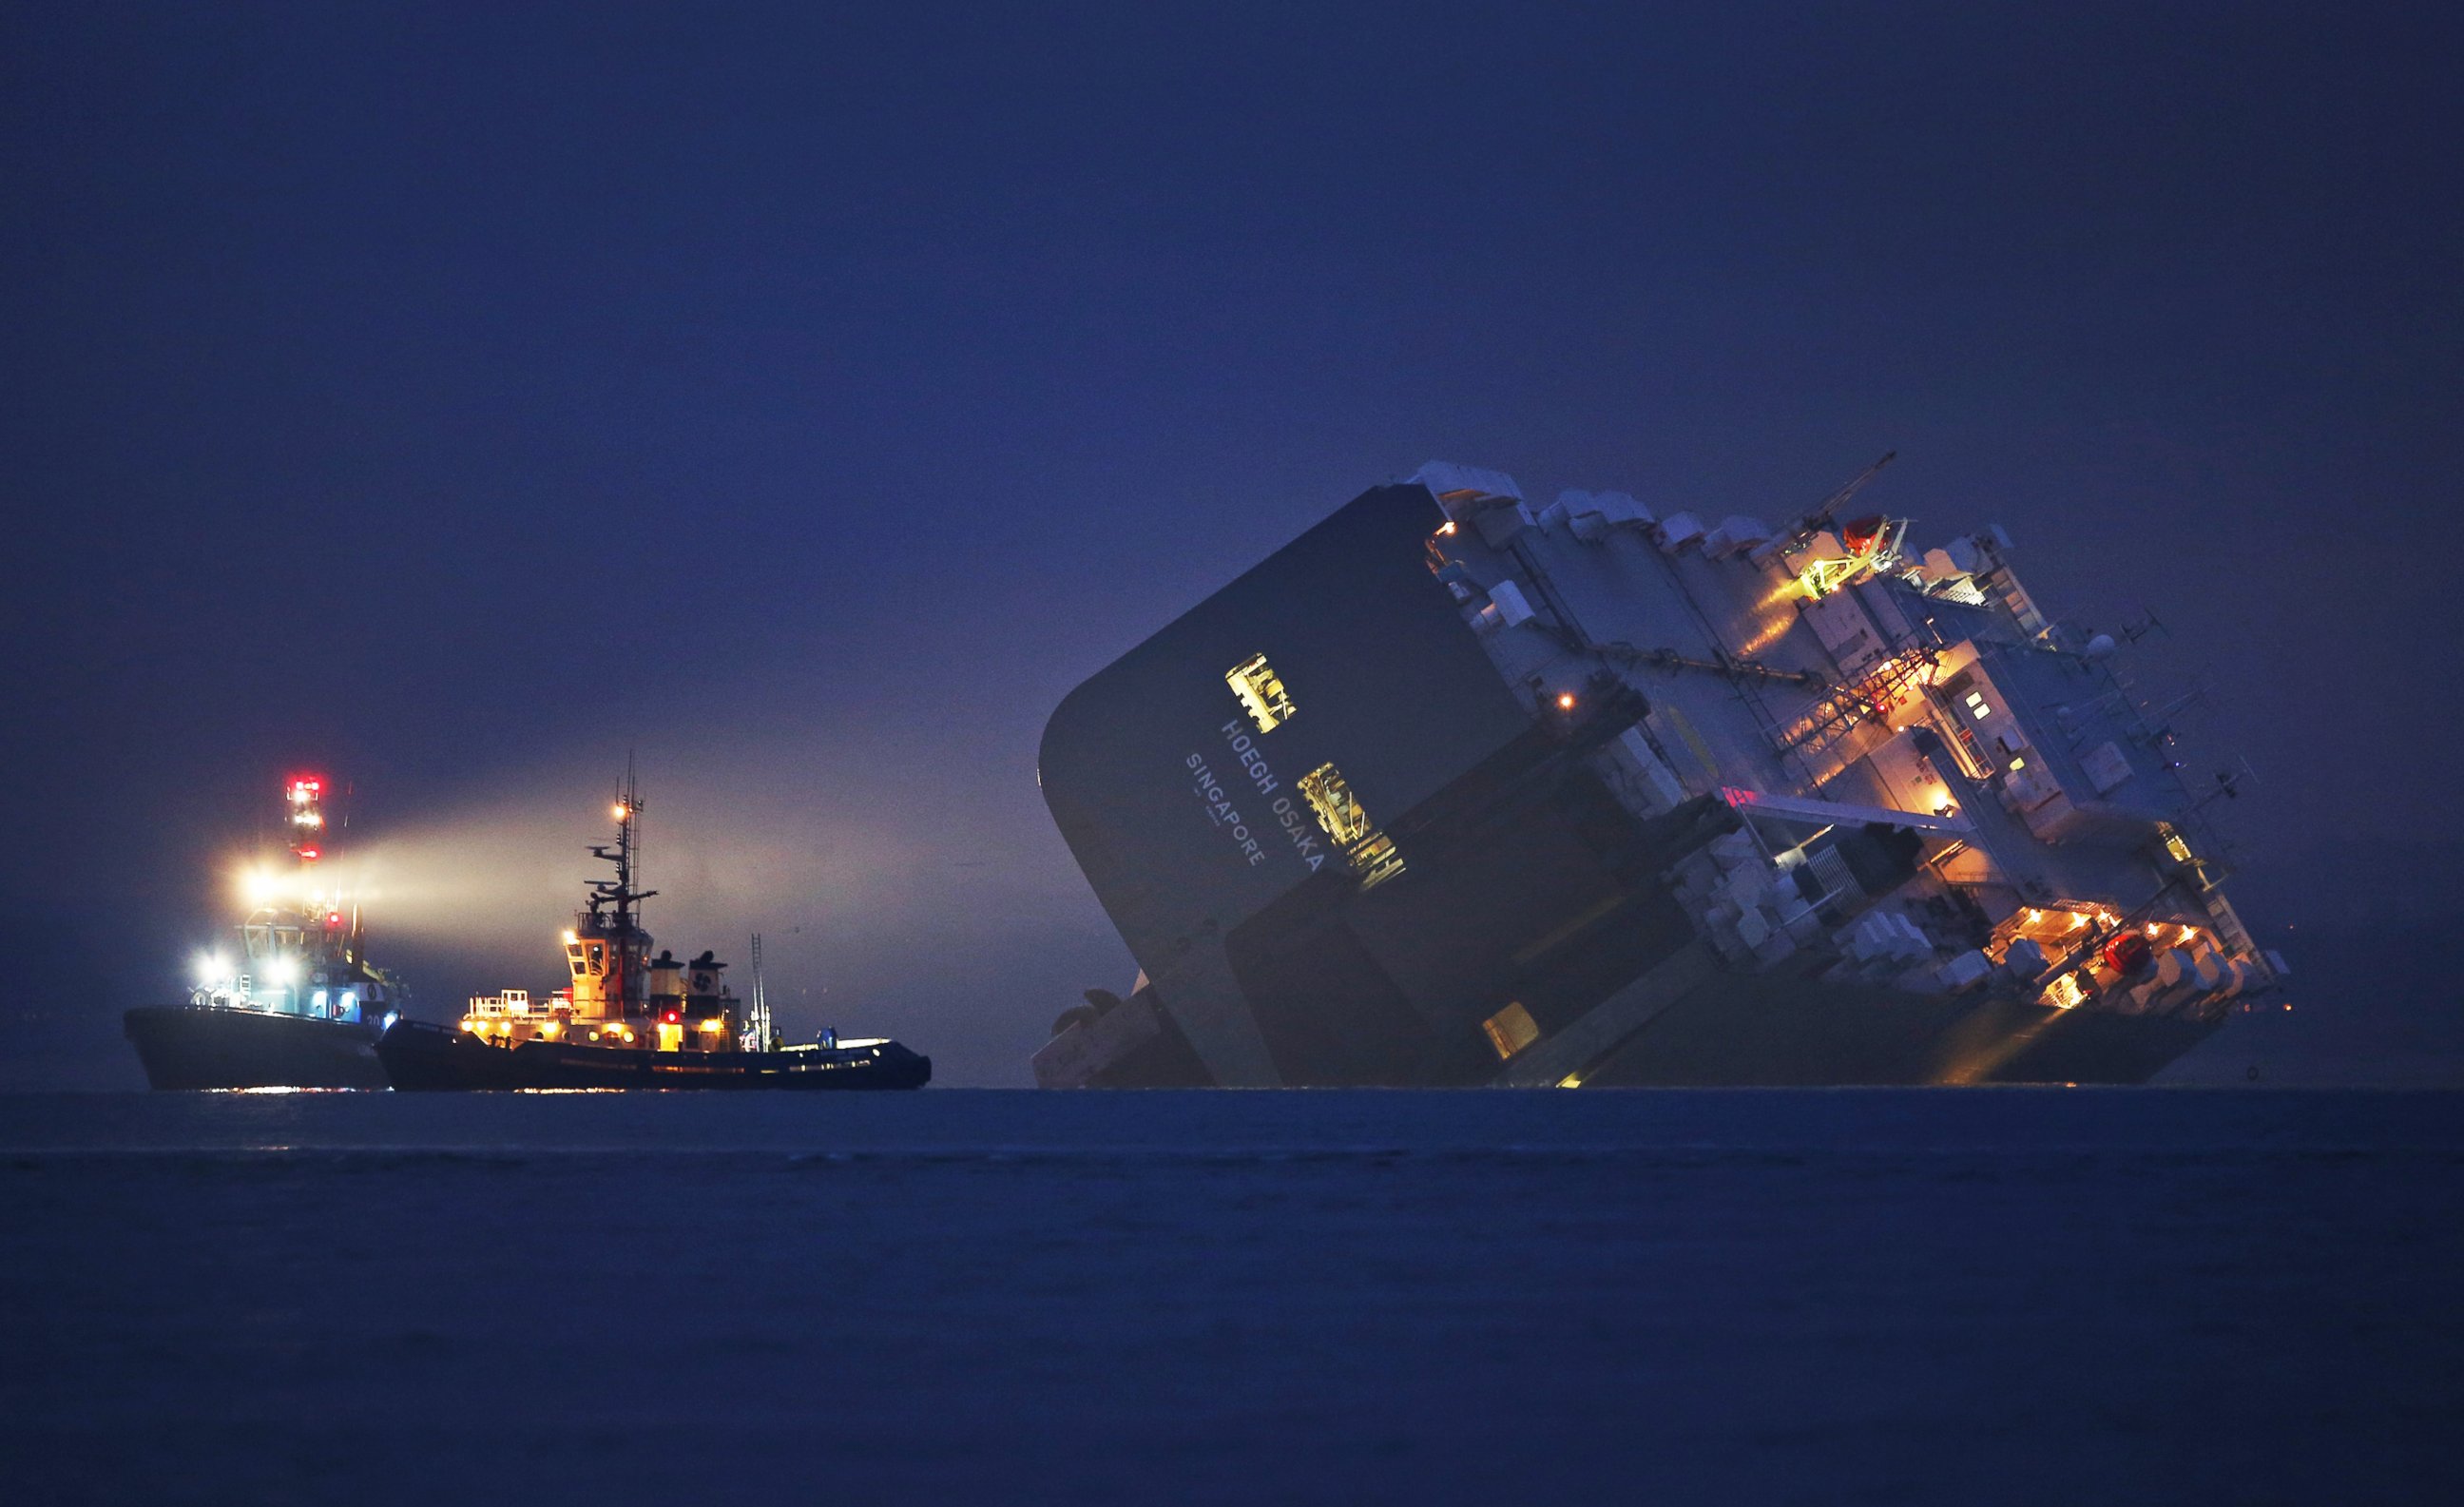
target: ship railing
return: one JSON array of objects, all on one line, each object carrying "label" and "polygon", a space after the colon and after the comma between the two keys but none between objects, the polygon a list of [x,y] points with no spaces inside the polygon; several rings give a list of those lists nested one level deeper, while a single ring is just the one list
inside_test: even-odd
[{"label": "ship railing", "polygon": [[466,1011],[466,1018],[530,1020],[570,1020],[574,1014],[574,1007],[566,1003],[550,1004],[541,1002],[509,1005],[499,1000],[473,998]]}]

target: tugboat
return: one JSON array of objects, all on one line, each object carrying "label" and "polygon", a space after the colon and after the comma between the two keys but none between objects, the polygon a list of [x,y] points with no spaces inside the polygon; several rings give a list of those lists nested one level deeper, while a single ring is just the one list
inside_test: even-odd
[{"label": "tugboat", "polygon": [[303,1089],[385,1089],[388,1083],[374,1044],[407,994],[394,979],[366,961],[361,908],[337,886],[328,886],[320,870],[330,840],[322,777],[299,774],[284,783],[283,814],[289,860],[249,873],[249,911],[236,931],[237,953],[215,951],[199,958],[189,999],[185,1005],[133,1008],[124,1013],[124,1032],[135,1048],[152,1087],[159,1090]]},{"label": "tugboat", "polygon": [[812,1045],[783,1045],[776,1034],[758,975],[751,1002],[740,1000],[719,977],[726,966],[708,949],[685,963],[665,950],[651,956],[652,937],[640,922],[641,904],[657,892],[633,885],[642,804],[629,774],[612,805],[616,843],[590,846],[591,856],[612,864],[614,877],[591,882],[586,905],[561,940],[570,983],[539,1001],[521,988],[473,998],[454,1028],[399,1019],[384,1031],[375,1049],[395,1090],[747,1089],[862,1090],[920,1088],[931,1079],[931,1060],[887,1038],[841,1039],[831,1031]]}]

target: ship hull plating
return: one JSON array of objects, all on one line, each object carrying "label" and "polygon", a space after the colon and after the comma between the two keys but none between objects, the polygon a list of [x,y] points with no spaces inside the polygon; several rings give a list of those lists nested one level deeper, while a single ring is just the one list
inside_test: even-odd
[{"label": "ship hull plating", "polygon": [[2136,1085],[2146,1081],[2217,1030],[2217,1023],[2180,1016],[2126,1016],[2054,1008],[2030,1001],[1990,997],[1927,997],[1883,988],[1854,988],[1723,974],[1683,998],[1579,1075],[1587,1087],[1752,1087],[2059,1084]]},{"label": "ship hull plating", "polygon": [[408,1021],[398,1023],[378,1041],[376,1052],[393,1087],[405,1091],[507,1091],[622,1089],[693,1090],[866,1091],[922,1088],[931,1078],[931,1060],[891,1042],[874,1049],[808,1049],[758,1053],[661,1052],[561,1043],[534,1038],[509,1048],[481,1041],[473,1033]]},{"label": "ship hull plating", "polygon": [[2112,642],[2062,636],[2020,588],[1994,536],[1902,556],[1906,520],[1813,518],[1778,534],[1748,519],[1656,518],[1624,494],[1570,493],[1548,509],[1524,504],[1509,476],[1434,465],[1419,479],[1364,493],[1090,677],[1054,710],[1038,754],[1039,785],[1055,822],[1141,974],[1111,1009],[1067,1012],[1036,1061],[1049,1086],[1858,1085],[2144,1082],[2203,1040],[2277,973],[2221,895],[2219,851],[2154,727],[2111,672]]},{"label": "ship hull plating", "polygon": [[335,1089],[385,1089],[389,1082],[374,1050],[375,1031],[360,1024],[260,1011],[221,1008],[147,1007],[129,1009],[123,1017],[123,1031],[136,1050],[152,1088],[160,1090],[216,1090],[273,1088]]}]

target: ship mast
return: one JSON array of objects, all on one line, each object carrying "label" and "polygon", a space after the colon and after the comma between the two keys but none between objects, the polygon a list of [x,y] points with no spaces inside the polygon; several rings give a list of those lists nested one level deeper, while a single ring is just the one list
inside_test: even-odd
[{"label": "ship mast", "polygon": [[285,993],[287,1000],[304,998],[305,974],[313,955],[325,950],[327,903],[321,888],[312,888],[327,839],[323,779],[314,775],[296,775],[284,781],[284,839],[293,863],[285,877],[267,886],[270,892],[242,926],[243,951],[256,964],[256,982]]},{"label": "ship mast", "polygon": [[747,1050],[765,1052],[769,1050],[772,1037],[771,1018],[767,1004],[762,968],[762,946],[760,934],[753,933],[749,941],[753,972],[753,995],[747,1030],[753,1043]]},{"label": "ship mast", "polygon": [[639,925],[638,904],[657,892],[634,889],[634,871],[639,852],[638,824],[644,803],[639,798],[634,767],[629,758],[627,773],[616,793],[611,811],[618,826],[616,845],[591,845],[592,855],[614,864],[614,879],[592,881],[588,902],[589,929],[612,942],[608,993],[619,1016],[632,1013],[647,1001],[643,958],[649,939]]}]

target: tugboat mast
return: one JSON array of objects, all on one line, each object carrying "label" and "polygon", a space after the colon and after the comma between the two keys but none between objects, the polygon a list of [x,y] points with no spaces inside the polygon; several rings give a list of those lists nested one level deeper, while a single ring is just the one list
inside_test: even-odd
[{"label": "tugboat mast", "polygon": [[615,796],[611,810],[618,827],[615,845],[591,845],[590,854],[615,865],[614,879],[593,881],[580,930],[585,935],[607,942],[605,999],[608,1018],[619,1019],[643,1013],[648,1005],[644,958],[650,939],[639,924],[639,903],[658,892],[634,889],[634,872],[639,849],[638,823],[644,805],[639,795],[633,767],[629,759],[627,774]]}]

